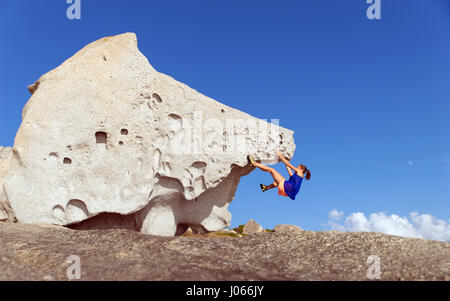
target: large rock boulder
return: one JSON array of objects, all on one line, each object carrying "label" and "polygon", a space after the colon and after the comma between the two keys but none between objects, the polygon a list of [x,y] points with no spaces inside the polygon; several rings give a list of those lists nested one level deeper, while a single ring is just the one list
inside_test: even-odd
[{"label": "large rock boulder", "polygon": [[8,172],[9,166],[12,150],[10,147],[0,147],[0,222],[13,222],[15,219],[14,215],[7,200],[7,197],[4,191],[3,187],[3,183],[6,176]]},{"label": "large rock boulder", "polygon": [[216,231],[230,225],[228,206],[234,196],[240,177],[252,171],[245,158],[248,153],[265,162],[274,163],[279,161],[274,152],[278,149],[289,159],[294,152],[293,132],[226,106],[155,70],[138,49],[135,34],[128,33],[101,39],[88,45],[58,67],[44,75],[34,84],[29,87],[32,96],[23,110],[23,120],[16,137],[9,172],[4,184],[8,200],[19,222],[67,225],[81,229],[106,228],[124,228],[138,230],[144,233],[170,236],[183,233],[189,227],[198,232]]}]

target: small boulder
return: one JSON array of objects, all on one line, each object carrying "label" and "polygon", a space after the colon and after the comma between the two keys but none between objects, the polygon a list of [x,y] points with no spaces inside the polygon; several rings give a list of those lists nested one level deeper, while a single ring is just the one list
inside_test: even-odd
[{"label": "small boulder", "polygon": [[288,233],[303,232],[304,230],[299,227],[300,226],[284,224],[279,224],[274,227],[274,232]]},{"label": "small boulder", "polygon": [[244,225],[242,233],[245,234],[252,234],[262,232],[265,230],[262,227],[262,226],[252,219],[251,219]]},{"label": "small boulder", "polygon": [[194,236],[195,234],[193,230],[189,227],[188,228],[182,235],[183,236]]}]

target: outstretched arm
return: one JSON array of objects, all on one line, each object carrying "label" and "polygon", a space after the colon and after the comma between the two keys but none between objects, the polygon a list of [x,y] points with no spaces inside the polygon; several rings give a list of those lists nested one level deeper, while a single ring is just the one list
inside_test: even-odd
[{"label": "outstretched arm", "polygon": [[293,174],[293,172],[289,166],[285,165],[289,175],[292,176]]},{"label": "outstretched arm", "polygon": [[297,168],[295,167],[285,158],[284,157],[278,150],[277,153],[282,162],[286,165],[287,168],[291,168],[293,170],[297,172]]}]

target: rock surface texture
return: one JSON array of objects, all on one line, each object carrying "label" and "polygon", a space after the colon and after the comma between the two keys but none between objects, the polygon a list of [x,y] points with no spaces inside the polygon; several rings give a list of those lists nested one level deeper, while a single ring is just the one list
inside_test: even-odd
[{"label": "rock surface texture", "polygon": [[215,231],[229,226],[231,217],[228,207],[234,196],[240,177],[252,171],[245,158],[248,153],[265,162],[276,163],[275,151],[279,148],[287,158],[292,158],[295,148],[293,132],[224,105],[155,70],[138,49],[135,34],[128,33],[101,39],[88,45],[58,67],[44,75],[28,89],[32,94],[22,113],[23,121],[16,136],[10,167],[3,188],[19,223],[44,223],[70,226],[79,229],[100,229],[121,228],[137,230],[144,233],[170,236],[183,233],[189,227],[198,232]]},{"label": "rock surface texture", "polygon": [[322,232],[304,231],[300,233],[288,233],[264,232],[242,237],[167,237],[148,235],[128,230],[104,230],[76,231],[58,226],[40,226],[24,224],[0,223],[0,280],[67,280],[67,270],[72,263],[67,261],[68,256],[79,255],[81,266],[81,280],[186,280],[190,281],[207,280],[368,280],[367,273],[370,265],[366,259],[373,254],[380,258],[380,280],[450,280],[450,243],[419,239],[405,238],[377,233],[326,231]]},{"label": "rock surface texture", "polygon": [[12,151],[9,147],[5,148],[0,146],[0,222],[13,222],[15,219],[14,215],[7,200],[7,197],[5,193],[3,188],[3,184],[4,180],[7,175]]},{"label": "rock surface texture", "polygon": [[299,227],[300,226],[285,224],[278,224],[280,225],[276,225],[273,230],[276,232],[282,232],[284,233],[289,232],[298,232],[305,231]]}]

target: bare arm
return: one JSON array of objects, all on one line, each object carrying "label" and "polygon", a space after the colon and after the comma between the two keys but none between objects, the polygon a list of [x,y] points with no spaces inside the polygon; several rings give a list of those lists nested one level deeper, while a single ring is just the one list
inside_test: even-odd
[{"label": "bare arm", "polygon": [[286,165],[286,169],[287,169],[289,175],[292,176],[293,174],[293,172],[290,167]]},{"label": "bare arm", "polygon": [[295,167],[285,158],[284,157],[278,150],[277,153],[279,157],[286,166],[287,168],[291,168],[293,170],[298,173],[297,168]]}]

